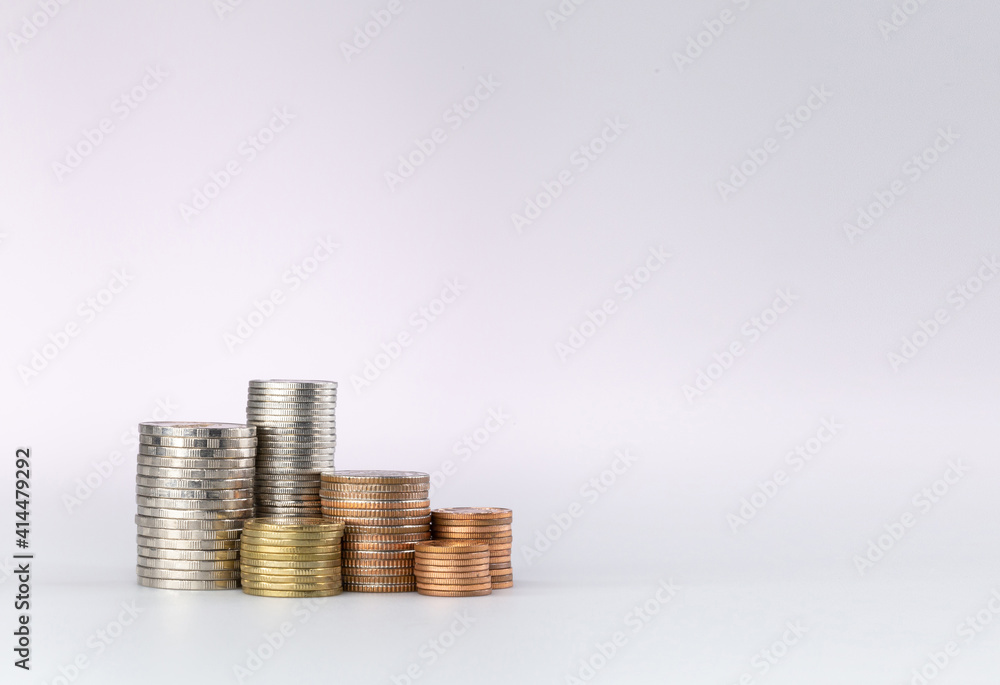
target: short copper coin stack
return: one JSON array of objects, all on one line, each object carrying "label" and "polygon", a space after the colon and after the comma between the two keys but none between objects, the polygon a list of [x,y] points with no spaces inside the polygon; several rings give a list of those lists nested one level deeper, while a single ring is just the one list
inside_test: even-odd
[{"label": "short copper coin stack", "polygon": [[458,540],[488,544],[490,556],[489,568],[492,580],[492,589],[501,589],[514,587],[511,564],[512,532],[511,528],[512,510],[504,508],[488,508],[458,507],[452,508],[436,509],[432,511],[432,537],[436,540]]},{"label": "short copper coin stack", "polygon": [[415,552],[415,569],[417,592],[424,595],[454,597],[481,596],[492,594],[492,583],[489,569],[490,555],[487,544],[473,541],[449,540],[432,540],[416,544]]},{"label": "short copper coin stack", "polygon": [[414,547],[418,542],[430,540],[429,474],[409,471],[346,470],[342,471],[326,471],[321,474],[320,500],[324,518],[345,523],[345,536],[342,544],[344,589],[348,591],[369,592],[409,592],[417,589],[414,573]]},{"label": "short copper coin stack", "polygon": [[240,561],[243,591],[247,594],[274,597],[326,597],[342,593],[341,558],[340,544],[343,536],[344,525],[320,518],[286,517],[249,519],[244,525]]}]

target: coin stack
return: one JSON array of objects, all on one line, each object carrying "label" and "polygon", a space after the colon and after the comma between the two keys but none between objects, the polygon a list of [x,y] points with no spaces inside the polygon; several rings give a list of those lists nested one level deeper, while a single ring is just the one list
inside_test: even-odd
[{"label": "coin stack", "polygon": [[256,427],[258,436],[255,491],[257,516],[285,516],[320,517],[319,498],[319,471],[333,468],[336,442],[336,417],[337,382],[328,381],[251,380],[249,386],[247,413],[247,423]]},{"label": "coin stack", "polygon": [[489,568],[492,579],[492,589],[513,588],[511,561],[512,537],[512,510],[504,508],[484,508],[460,507],[454,508],[436,509],[432,511],[432,535],[435,540],[458,540],[480,542],[488,545],[490,556]]},{"label": "coin stack", "polygon": [[194,590],[231,589],[239,587],[239,559],[240,537],[244,521],[253,515],[253,492],[255,427],[239,424],[167,422],[139,423],[139,446],[136,483],[137,505],[138,583],[149,587]]},{"label": "coin stack", "polygon": [[475,541],[453,540],[432,540],[417,544],[415,548],[415,571],[417,592],[424,595],[454,597],[490,595],[493,587],[489,570],[490,560],[490,552],[487,544]]},{"label": "coin stack", "polygon": [[345,523],[343,554],[344,589],[348,591],[369,592],[401,592],[414,591],[416,587],[413,565],[415,544],[430,539],[429,474],[409,471],[348,470],[322,472],[320,496],[324,518]]},{"label": "coin stack", "polygon": [[326,597],[340,594],[342,590],[340,543],[344,532],[344,524],[317,518],[293,517],[289,518],[257,518],[248,520],[244,527],[240,564],[243,591],[247,594],[274,597]]}]

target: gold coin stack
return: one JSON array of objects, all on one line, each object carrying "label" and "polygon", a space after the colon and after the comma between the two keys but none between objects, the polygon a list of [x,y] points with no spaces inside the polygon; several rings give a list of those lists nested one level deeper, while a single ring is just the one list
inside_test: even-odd
[{"label": "gold coin stack", "polygon": [[409,471],[347,470],[322,472],[321,478],[320,500],[324,518],[344,523],[343,558],[344,590],[361,592],[408,592],[416,590],[416,579],[414,575],[414,547],[418,542],[430,540],[429,474]]},{"label": "gold coin stack", "polygon": [[489,569],[492,580],[492,589],[513,588],[511,561],[512,537],[512,510],[504,508],[485,508],[459,507],[432,510],[432,537],[436,540],[457,540],[484,543],[488,546],[490,557]]},{"label": "gold coin stack", "polygon": [[491,594],[492,584],[489,568],[490,560],[490,552],[487,544],[473,541],[451,540],[432,540],[417,544],[415,548],[415,571],[417,592],[423,595],[453,597],[482,596]]},{"label": "gold coin stack", "polygon": [[344,531],[343,524],[319,518],[285,517],[250,519],[244,524],[240,562],[243,590],[246,594],[273,597],[326,597],[340,594],[342,590],[340,542]]}]

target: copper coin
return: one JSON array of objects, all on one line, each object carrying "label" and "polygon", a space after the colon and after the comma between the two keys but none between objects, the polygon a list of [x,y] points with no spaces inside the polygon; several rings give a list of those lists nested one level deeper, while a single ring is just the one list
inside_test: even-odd
[{"label": "copper coin", "polygon": [[434,515],[441,518],[458,519],[477,519],[500,518],[508,518],[512,517],[512,510],[506,508],[486,507],[455,507],[453,508],[442,508],[434,510]]},{"label": "copper coin", "polygon": [[445,597],[461,597],[484,596],[491,594],[492,588],[484,590],[468,591],[441,591],[418,587],[417,592],[422,595],[428,596]]}]

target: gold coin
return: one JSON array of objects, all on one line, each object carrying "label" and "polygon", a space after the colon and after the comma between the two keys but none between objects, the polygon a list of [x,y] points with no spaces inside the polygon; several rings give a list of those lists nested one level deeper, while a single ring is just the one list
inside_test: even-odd
[{"label": "gold coin", "polygon": [[483,590],[469,591],[444,591],[434,590],[427,588],[422,588],[418,587],[417,591],[420,595],[443,597],[460,597],[483,596],[491,594],[492,588]]},{"label": "gold coin", "polygon": [[268,597],[300,598],[313,597],[326,597],[339,595],[343,592],[343,588],[336,588],[323,590],[301,591],[267,590],[249,588],[243,587],[244,594]]},{"label": "gold coin", "polygon": [[419,543],[415,548],[418,554],[446,554],[488,552],[488,548],[485,544],[481,544],[474,542],[455,540],[435,540],[437,539]]},{"label": "gold coin", "polygon": [[334,575],[339,576],[341,573],[341,568],[338,564],[325,567],[301,568],[265,567],[248,565],[244,563],[241,567],[241,572],[245,574],[251,574],[257,576],[267,575],[286,576],[321,576]]},{"label": "gold coin", "polygon": [[512,510],[506,508],[486,507],[455,507],[453,508],[441,508],[433,510],[433,515],[445,519],[484,519],[507,518],[512,517]]},{"label": "gold coin", "polygon": [[340,558],[339,553],[316,554],[282,553],[254,552],[243,550],[239,555],[241,559],[247,559],[267,561],[311,561],[336,560]]},{"label": "gold coin", "polygon": [[338,551],[338,545],[334,543],[328,543],[320,545],[304,545],[293,542],[288,542],[284,544],[276,542],[259,543],[246,536],[243,536],[241,550],[262,552],[281,553],[330,553]]},{"label": "gold coin", "polygon": [[249,557],[244,557],[240,560],[246,565],[262,569],[275,568],[325,569],[323,568],[336,568],[340,566],[340,559],[326,559],[319,561],[276,561],[264,559],[252,559]]},{"label": "gold coin", "polygon": [[308,591],[340,588],[342,585],[340,580],[293,583],[279,583],[268,581],[252,581],[245,578],[241,580],[243,587],[254,589],[280,590],[291,591]]},{"label": "gold coin", "polygon": [[334,540],[339,539],[343,536],[343,531],[304,532],[294,531],[277,531],[248,529],[244,531],[244,535],[253,537],[257,539],[293,539],[297,541],[301,541],[305,544],[312,540]]}]

